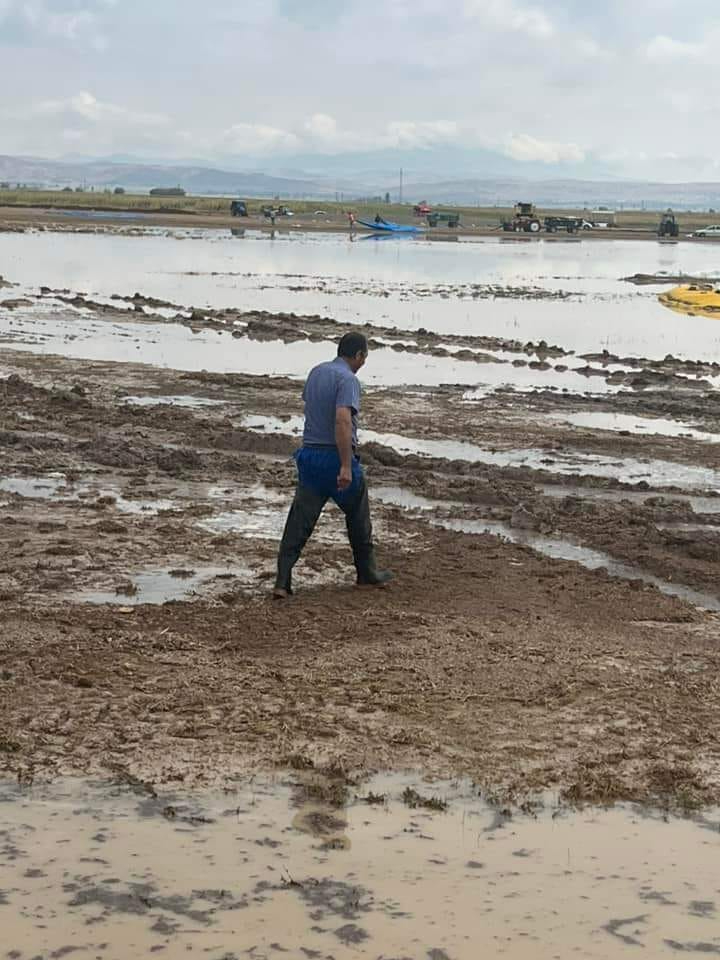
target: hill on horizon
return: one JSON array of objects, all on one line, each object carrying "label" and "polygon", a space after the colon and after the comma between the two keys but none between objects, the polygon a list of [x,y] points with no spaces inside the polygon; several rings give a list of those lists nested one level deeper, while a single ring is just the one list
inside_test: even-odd
[{"label": "hill on horizon", "polygon": [[[23,184],[37,188],[75,186],[111,189],[117,186],[143,192],[155,187],[181,187],[192,194],[329,200],[341,195],[344,200],[384,196],[387,191],[397,200],[398,183],[366,170],[364,176],[338,178],[326,173],[297,170],[296,177],[277,161],[268,164],[268,169],[229,170],[196,163],[170,164],[109,158],[93,159],[83,158],[58,160],[34,157],[0,155],[0,183]],[[424,199],[431,203],[508,207],[523,199],[547,206],[594,207],[601,205],[616,207],[662,209],[669,206],[679,209],[703,209],[720,208],[720,182],[671,183],[608,179],[532,178],[518,176],[516,167],[502,175],[424,176],[417,172],[405,182],[404,199],[410,201]]]}]

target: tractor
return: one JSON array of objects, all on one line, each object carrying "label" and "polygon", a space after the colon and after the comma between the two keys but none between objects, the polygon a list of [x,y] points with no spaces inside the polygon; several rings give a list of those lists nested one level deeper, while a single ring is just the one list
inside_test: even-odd
[{"label": "tractor", "polygon": [[541,229],[541,222],[536,214],[534,205],[531,203],[519,202],[514,209],[512,219],[503,222],[502,229],[507,232],[521,232],[538,233]]},{"label": "tractor", "polygon": [[679,226],[671,209],[669,209],[662,215],[658,229],[658,237],[661,238],[667,237],[676,238],[679,236]]}]

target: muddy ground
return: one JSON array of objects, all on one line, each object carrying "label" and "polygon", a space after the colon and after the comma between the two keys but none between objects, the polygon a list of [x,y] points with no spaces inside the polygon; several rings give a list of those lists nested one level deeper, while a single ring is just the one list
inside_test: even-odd
[{"label": "muddy ground", "polygon": [[[720,522],[710,490],[698,512],[689,498],[698,489],[596,476],[560,476],[552,464],[576,451],[609,458],[660,461],[714,470],[720,466],[716,445],[690,436],[668,437],[573,427],[546,415],[591,410],[669,417],[720,433],[720,405],[702,377],[714,371],[668,359],[662,364],[633,362],[637,389],[589,401],[554,393],[497,392],[479,403],[466,403],[463,388],[367,391],[363,423],[376,432],[471,442],[491,451],[531,447],[546,454],[525,467],[402,454],[388,444],[367,443],[362,451],[372,489],[395,488],[439,502],[431,513],[374,500],[380,557],[397,575],[391,586],[378,592],[355,589],[338,511],[330,509],[298,569],[296,598],[280,605],[269,598],[278,533],[293,489],[292,436],[244,428],[243,417],[300,415],[299,384],[282,378],[176,372],[139,365],[89,362],[1,351],[1,399],[0,562],[0,768],[26,781],[67,772],[112,771],[151,782],[218,782],[265,767],[315,767],[352,774],[413,767],[438,776],[469,775],[494,793],[519,800],[550,787],[572,802],[634,799],[688,806],[720,801],[717,713],[718,618],[700,603],[665,595],[651,583],[543,555],[525,543],[435,525],[493,521],[520,537],[539,535],[601,551],[641,572],[717,599]],[[251,316],[257,335],[335,336],[323,318],[303,318],[303,332],[294,331],[289,317]],[[526,362],[564,362],[562,347],[456,340],[469,349],[501,346]],[[182,397],[184,401],[142,406],[129,397]],[[607,356],[582,361],[603,372]],[[216,324],[218,316],[202,315],[191,322]],[[428,339],[424,350],[445,349]]]}]

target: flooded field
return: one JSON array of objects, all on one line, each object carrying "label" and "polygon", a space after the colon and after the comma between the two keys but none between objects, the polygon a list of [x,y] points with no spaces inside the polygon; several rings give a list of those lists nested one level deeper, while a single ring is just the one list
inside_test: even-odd
[{"label": "flooded field", "polygon": [[716,924],[718,907],[715,863],[720,843],[716,812],[694,819],[666,818],[637,808],[576,812],[554,802],[517,815],[481,800],[469,783],[425,783],[403,776],[377,777],[362,786],[343,788],[345,796],[334,805],[324,801],[317,782],[307,777],[266,779],[218,794],[64,780],[46,788],[0,785],[3,945],[12,957],[102,956],[112,960],[133,956],[200,954],[217,960],[243,957],[400,957],[465,960],[484,955],[545,960],[576,953],[588,958],[718,953],[720,947]]},{"label": "flooded field", "polygon": [[[349,240],[348,236],[93,227],[91,232],[0,234],[0,544],[0,775],[0,921],[10,957],[163,955],[348,957],[471,960],[483,954],[536,958],[720,953],[713,876],[720,784],[717,700],[720,533],[720,324],[715,319],[674,315],[656,301],[663,284],[639,287],[622,279],[637,274],[714,273],[712,248],[625,241],[503,243],[494,238],[453,242]],[[382,591],[356,590],[343,517],[329,506],[296,569],[292,602],[270,600],[277,546],[296,481],[292,457],[302,430],[301,380],[313,364],[334,355],[340,335],[356,325],[369,337],[360,438],[380,559],[396,579]],[[402,802],[414,796],[436,798],[435,810]]]},{"label": "flooded field", "polygon": [[372,237],[352,243],[342,234],[265,234],[248,230],[241,239],[223,231],[163,232],[148,235],[26,233],[0,235],[0,261],[4,275],[21,286],[14,297],[43,286],[88,294],[91,298],[130,297],[136,292],[186,308],[222,309],[329,316],[343,323],[364,323],[410,330],[429,329],[440,334],[477,335],[556,343],[579,354],[604,348],[613,353],[660,359],[669,353],[694,360],[716,360],[720,343],[720,331],[712,318],[694,317],[691,328],[657,303],[656,288],[639,288],[620,279],[633,273],[712,274],[718,272],[715,251],[695,245],[654,245],[639,241],[598,241],[568,245],[539,241],[526,244],[503,244],[494,239],[442,245],[419,239],[381,243]]}]

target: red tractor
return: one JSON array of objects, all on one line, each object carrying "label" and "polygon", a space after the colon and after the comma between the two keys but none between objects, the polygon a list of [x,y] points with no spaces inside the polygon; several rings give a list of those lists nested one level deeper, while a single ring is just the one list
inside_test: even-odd
[{"label": "red tractor", "polygon": [[425,200],[413,206],[413,212],[415,216],[421,218],[427,216],[431,211],[430,207]]},{"label": "red tractor", "polygon": [[523,232],[536,233],[540,232],[542,224],[535,211],[533,203],[521,203],[516,204],[514,209],[512,219],[503,222],[502,229],[507,232]]}]

